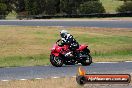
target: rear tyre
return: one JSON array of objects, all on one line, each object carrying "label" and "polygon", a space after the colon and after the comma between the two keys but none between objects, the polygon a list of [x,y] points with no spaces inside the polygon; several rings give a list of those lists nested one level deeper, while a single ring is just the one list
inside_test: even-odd
[{"label": "rear tyre", "polygon": [[61,67],[63,65],[63,61],[61,57],[52,55],[50,55],[50,61],[53,66],[57,67]]}]

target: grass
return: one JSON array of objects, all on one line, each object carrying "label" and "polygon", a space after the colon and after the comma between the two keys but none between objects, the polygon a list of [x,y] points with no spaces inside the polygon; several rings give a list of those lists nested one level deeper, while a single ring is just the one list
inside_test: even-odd
[{"label": "grass", "polygon": [[[50,78],[50,79],[34,80],[19,81],[15,80],[17,81],[2,82],[0,82],[0,88],[95,88],[110,87],[108,86],[115,87],[113,88],[124,86],[122,87],[126,87],[129,85],[127,84],[116,84],[112,85],[108,84],[86,84],[83,86],[79,86],[77,83],[75,78],[60,78],[56,79]],[[131,82],[129,86],[131,86],[132,84]]]},{"label": "grass", "polygon": [[[33,66],[46,65],[50,64],[49,60],[50,50],[55,42],[56,42],[56,40],[60,38],[59,35],[60,28],[58,27],[27,27],[9,26],[0,26],[0,67],[22,66]],[[66,29],[75,37],[80,44],[85,44],[89,45],[90,51],[91,49],[91,54],[93,58],[94,62],[103,61],[121,61],[132,60],[132,29],[124,29],[116,28],[118,29],[110,28],[77,28],[73,27],[75,28],[70,28]]]},{"label": "grass", "polygon": [[12,20],[16,19],[17,13],[14,11],[11,12],[7,15],[6,20]]},{"label": "grass", "polygon": [[42,55],[40,54],[41,55],[37,55],[23,56],[16,56],[2,57],[0,59],[0,63],[1,65],[0,66],[3,67],[9,67],[10,65],[10,67],[25,66],[38,66],[42,65],[40,66],[45,65],[49,65],[49,61],[48,58],[50,58],[43,54]]},{"label": "grass", "polygon": [[106,10],[106,12],[111,13],[115,13],[117,8],[124,3],[122,2],[124,1],[112,0],[99,0],[101,1],[103,5]]},{"label": "grass", "polygon": [[75,78],[67,78],[53,79],[52,78],[50,79],[37,80],[33,80],[19,81],[14,81],[4,82],[0,82],[0,88],[80,88],[77,84]]}]

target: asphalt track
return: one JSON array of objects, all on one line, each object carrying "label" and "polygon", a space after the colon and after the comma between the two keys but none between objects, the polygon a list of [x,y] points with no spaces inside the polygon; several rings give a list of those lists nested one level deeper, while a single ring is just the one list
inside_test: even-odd
[{"label": "asphalt track", "polygon": [[[50,66],[41,66],[25,67],[16,67],[4,68],[0,68],[0,80],[13,80],[26,79],[30,79],[45,78],[49,78],[66,77],[71,77],[76,75],[78,67],[82,65],[77,65],[73,66],[69,65],[71,66],[56,67]],[[87,74],[92,74],[90,73],[96,74],[101,73],[105,74],[104,73],[110,74],[108,73],[119,74],[123,74],[121,73],[128,74],[132,74],[132,62],[120,62],[118,63],[94,63],[89,66],[85,66],[83,67],[87,70]]]},{"label": "asphalt track", "polygon": [[132,21],[128,21],[114,20],[110,20],[112,21],[108,20],[101,20],[103,21],[96,20],[98,21],[94,20],[89,21],[91,20],[0,20],[0,25],[5,25],[20,26],[58,26],[73,27],[98,27],[113,28],[132,28]]}]

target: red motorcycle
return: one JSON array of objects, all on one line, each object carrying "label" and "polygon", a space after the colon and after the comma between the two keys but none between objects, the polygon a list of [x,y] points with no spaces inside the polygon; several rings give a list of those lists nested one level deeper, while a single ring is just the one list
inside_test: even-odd
[{"label": "red motorcycle", "polygon": [[84,45],[80,45],[79,47],[80,48],[76,50],[74,54],[70,52],[72,51],[69,50],[69,45],[60,46],[59,44],[60,38],[56,43],[56,45],[55,43],[52,49],[51,48],[50,60],[51,64],[56,67],[61,67],[63,64],[68,65],[74,65],[80,63],[84,66],[90,65],[92,62],[92,57],[90,55],[90,49],[89,51],[88,46]]}]

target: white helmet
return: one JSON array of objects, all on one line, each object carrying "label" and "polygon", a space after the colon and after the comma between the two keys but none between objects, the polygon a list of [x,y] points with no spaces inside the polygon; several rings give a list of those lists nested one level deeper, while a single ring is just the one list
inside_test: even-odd
[{"label": "white helmet", "polygon": [[66,30],[61,30],[60,33],[61,37],[63,37],[67,35],[68,33],[68,31]]},{"label": "white helmet", "polygon": [[67,30],[61,30],[60,34],[64,33],[68,33]]}]

